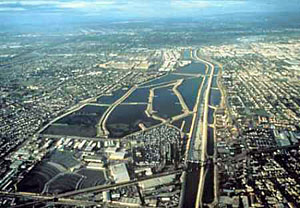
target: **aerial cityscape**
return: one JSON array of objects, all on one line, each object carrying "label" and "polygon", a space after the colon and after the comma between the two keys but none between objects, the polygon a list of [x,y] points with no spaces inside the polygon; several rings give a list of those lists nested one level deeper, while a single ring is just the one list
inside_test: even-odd
[{"label": "aerial cityscape", "polygon": [[167,0],[163,1],[83,0],[22,0],[12,1],[0,0],[0,165],[0,208],[31,207],[80,207],[91,208],[160,207],[197,208],[300,207],[300,2],[295,0],[285,3],[275,0]]}]

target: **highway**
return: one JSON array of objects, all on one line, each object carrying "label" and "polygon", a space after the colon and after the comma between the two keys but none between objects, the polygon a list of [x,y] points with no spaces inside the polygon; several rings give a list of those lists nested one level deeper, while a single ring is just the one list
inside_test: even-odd
[{"label": "highway", "polygon": [[112,189],[136,184],[140,182],[155,178],[157,178],[170,175],[182,173],[183,169],[177,169],[179,170],[175,170],[161,173],[150,176],[145,177],[138,179],[131,180],[131,181],[113,184],[107,185],[101,185],[83,189],[78,190],[64,193],[62,194],[57,195],[56,198],[64,198],[77,195],[91,193],[91,192],[96,193],[103,191]]},{"label": "highway", "polygon": [[77,190],[64,193],[53,196],[42,195],[33,193],[22,192],[18,192],[12,193],[0,191],[0,195],[2,196],[11,197],[17,198],[24,197],[31,199],[36,200],[35,202],[30,202],[22,205],[18,205],[12,208],[23,207],[31,207],[35,204],[39,203],[55,201],[61,202],[65,204],[68,204],[68,202],[72,204],[74,200],[68,198],[68,197],[72,197],[78,195],[86,194],[88,193],[92,193],[96,194],[100,192],[112,189],[128,186],[136,184],[150,179],[159,178],[165,176],[177,174],[181,174],[182,173],[184,169],[182,168],[178,168],[180,169],[165,172],[145,177],[138,179],[131,180],[131,181],[113,184],[104,185],[100,185],[88,188],[82,189]]},{"label": "highway", "polygon": [[99,141],[108,141],[112,140],[115,141],[119,139],[110,139],[104,136],[100,137],[90,137],[74,136],[62,135],[46,134],[40,134],[40,137],[43,138],[48,138],[57,139],[66,138],[82,140]]}]

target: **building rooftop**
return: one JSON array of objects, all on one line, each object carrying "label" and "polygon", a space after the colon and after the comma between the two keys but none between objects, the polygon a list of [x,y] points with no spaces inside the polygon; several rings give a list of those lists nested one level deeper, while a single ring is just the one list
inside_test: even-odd
[{"label": "building rooftop", "polygon": [[110,166],[110,170],[113,177],[116,183],[120,183],[130,181],[130,179],[127,168],[125,163],[121,163],[119,164],[115,164],[117,165]]}]

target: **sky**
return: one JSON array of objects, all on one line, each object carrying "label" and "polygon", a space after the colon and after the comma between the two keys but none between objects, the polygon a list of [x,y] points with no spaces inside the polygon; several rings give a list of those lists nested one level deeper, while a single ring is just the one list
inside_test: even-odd
[{"label": "sky", "polygon": [[200,15],[194,13],[219,13],[242,12],[254,12],[290,9],[295,9],[295,5],[299,9],[300,0],[294,0],[283,1],[279,0],[159,0],[81,0],[0,0],[0,13],[20,14],[28,12],[33,13],[80,13],[88,15],[114,15],[138,17],[167,17],[193,15]]},{"label": "sky", "polygon": [[27,19],[32,22],[45,18],[51,19],[57,17],[61,19],[68,19],[71,15],[74,20],[74,16],[81,17],[76,19],[90,18],[119,20],[137,20],[159,18],[198,18],[203,16],[242,13],[252,13],[256,14],[269,12],[288,11],[300,12],[300,0],[289,0],[285,1],[279,0],[0,0],[0,26],[2,18],[2,24],[8,24],[11,22],[21,22]]}]

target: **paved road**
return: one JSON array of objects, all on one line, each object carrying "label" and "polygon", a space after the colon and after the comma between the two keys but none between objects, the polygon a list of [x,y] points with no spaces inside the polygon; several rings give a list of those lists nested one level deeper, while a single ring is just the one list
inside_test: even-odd
[{"label": "paved road", "polygon": [[119,183],[107,185],[101,185],[79,190],[64,193],[56,196],[58,198],[64,198],[77,195],[89,193],[93,192],[93,193],[111,189],[121,187],[127,186],[131,185],[136,184],[143,181],[155,178],[157,178],[169,175],[177,174],[182,172],[184,170],[182,169],[177,169],[179,170],[170,171],[157,174],[139,179],[136,179],[126,182]]},{"label": "paved road", "polygon": [[179,169],[171,171],[169,171],[145,177],[138,179],[131,180],[131,181],[113,184],[105,185],[101,185],[92,187],[64,193],[56,195],[57,196],[49,196],[32,193],[20,192],[12,193],[0,191],[0,196],[15,197],[15,198],[24,197],[32,199],[37,201],[27,203],[22,205],[18,205],[11,208],[26,207],[32,207],[36,204],[49,202],[53,201],[53,202],[57,201],[66,204],[74,204],[74,200],[68,198],[68,197],[90,193],[98,193],[103,191],[117,188],[132,185],[137,184],[140,182],[155,178],[159,178],[165,176],[176,174],[179,174],[183,172],[183,168],[179,168]]}]

